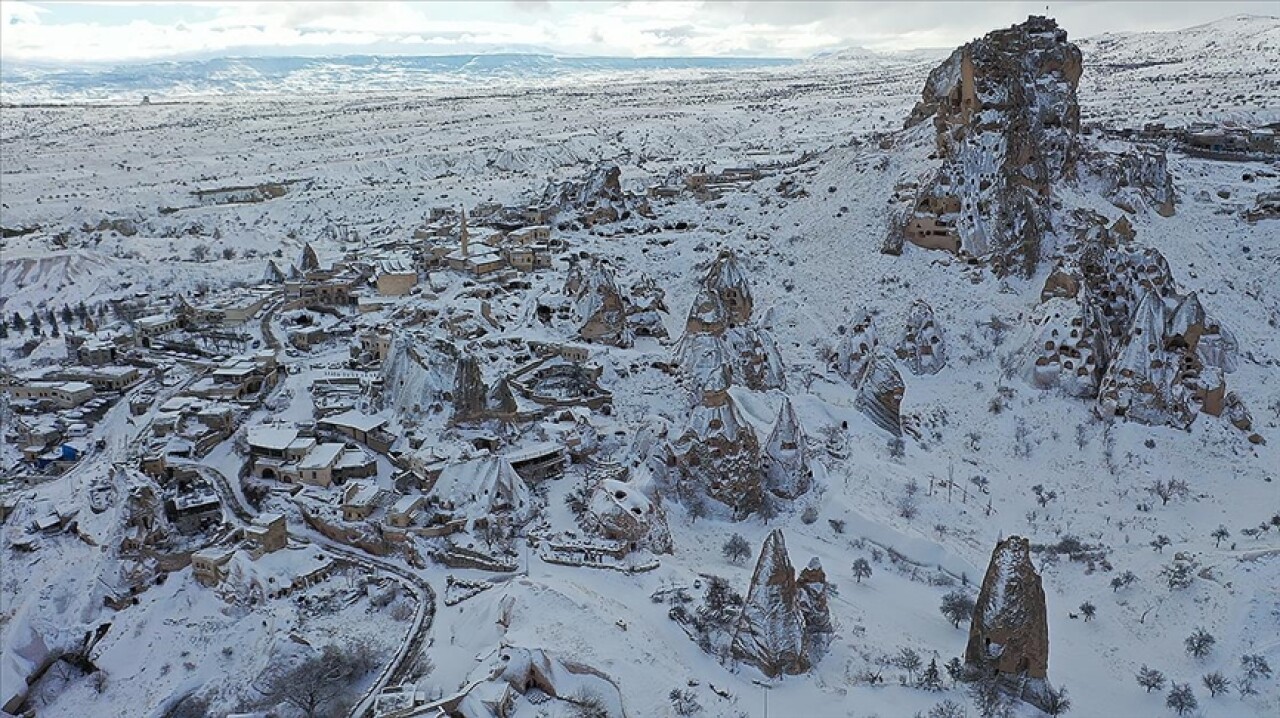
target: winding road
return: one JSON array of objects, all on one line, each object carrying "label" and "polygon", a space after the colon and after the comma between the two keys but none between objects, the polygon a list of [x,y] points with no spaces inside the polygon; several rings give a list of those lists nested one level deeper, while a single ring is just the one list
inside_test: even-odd
[{"label": "winding road", "polygon": [[[304,527],[308,540],[348,563],[359,566],[373,573],[385,573],[415,596],[417,606],[409,629],[391,661],[383,669],[370,687],[352,709],[349,718],[365,718],[371,715],[376,696],[387,686],[398,684],[407,678],[412,668],[414,660],[426,643],[435,610],[435,592],[425,579],[393,561],[377,557],[325,537],[310,527]],[[256,515],[241,500],[228,478],[219,469],[199,463],[196,469],[214,486],[227,510],[224,514],[230,523],[242,527],[248,525]]]}]

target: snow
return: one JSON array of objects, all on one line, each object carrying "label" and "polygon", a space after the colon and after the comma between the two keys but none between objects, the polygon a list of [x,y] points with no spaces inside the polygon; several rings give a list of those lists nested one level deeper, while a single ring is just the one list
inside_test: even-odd
[{"label": "snow", "polygon": [[[764,442],[786,399],[794,410],[814,473],[811,491],[770,521],[689,516],[678,502],[662,497],[675,549],[654,571],[632,575],[544,563],[535,553],[516,575],[445,569],[420,550],[421,568],[389,557],[442,592],[447,573],[495,585],[455,606],[437,605],[425,648],[437,669],[421,683],[435,696],[479,679],[503,643],[596,667],[616,680],[627,715],[668,715],[671,688],[694,690],[709,716],[762,715],[758,671],[708,656],[648,596],[714,574],[746,593],[751,569],[726,563],[720,548],[736,532],[757,549],[774,528],[784,528],[792,557],[818,557],[832,584],[833,645],[809,673],[771,683],[770,715],[911,715],[961,691],[935,694],[858,678],[902,646],[944,660],[961,652],[966,638],[937,612],[942,594],[981,576],[997,539],[1015,533],[1047,546],[1070,534],[1107,549],[1112,571],[1037,556],[1047,598],[1052,683],[1069,686],[1077,715],[1154,715],[1163,711],[1163,695],[1143,693],[1131,676],[1144,663],[1194,686],[1211,669],[1235,678],[1242,652],[1280,662],[1274,586],[1280,585],[1276,530],[1243,534],[1275,514],[1280,445],[1275,220],[1246,223],[1239,215],[1261,193],[1275,191],[1274,163],[1210,161],[1169,153],[1178,203],[1174,217],[1136,212],[1137,243],[1159,248],[1180,288],[1227,325],[1239,350],[1227,386],[1242,396],[1267,444],[1253,445],[1226,419],[1203,416],[1185,429],[1098,419],[1091,404],[1059,391],[1037,391],[1005,369],[1007,357],[1033,343],[1048,262],[1030,279],[999,280],[941,253],[910,247],[898,258],[879,253],[890,188],[931,168],[932,126],[878,144],[906,118],[938,56],[855,55],[763,69],[613,77],[540,86],[378,87],[310,96],[302,85],[283,95],[231,95],[169,105],[8,107],[0,118],[4,228],[40,226],[36,233],[5,239],[0,275],[4,314],[75,302],[222,287],[260,276],[268,257],[284,272],[308,240],[325,261],[411,235],[432,204],[522,203],[550,181],[572,180],[600,159],[618,163],[624,189],[697,166],[739,166],[756,151],[797,163],[711,202],[654,199],[657,233],[553,230],[571,249],[608,260],[616,287],[630,287],[642,272],[665,291],[674,337],[697,300],[706,267],[727,247],[748,279],[758,324],[771,334],[785,383],[765,390],[731,385],[729,409],[690,416],[688,396],[726,379],[700,375],[724,363],[709,349],[683,384],[658,367],[673,361],[673,343],[641,337],[631,347],[590,346],[613,395],[613,416],[577,409],[572,430],[548,420],[494,430],[511,446],[530,447],[595,426],[604,458],[632,468],[625,510],[653,501],[645,458],[691,424],[705,438],[714,418]],[[218,710],[240,709],[238,692],[298,635],[317,646],[332,638],[367,641],[389,657],[406,628],[347,589],[363,572],[330,579],[304,594],[352,604],[320,616],[289,599],[232,607],[180,569],[121,612],[103,607],[103,586],[117,583],[122,512],[87,510],[87,495],[138,432],[125,407],[91,427],[110,447],[64,477],[23,488],[2,535],[3,647],[24,647],[36,629],[48,648],[70,647],[103,622],[113,623],[94,659],[111,677],[105,695],[75,681],[41,709],[51,715],[148,714],[195,684],[224,692]],[[1280,97],[1265,68],[1278,65],[1275,19],[1254,18],[1170,33],[1085,39],[1080,98],[1084,122],[1280,122]],[[462,277],[442,269],[430,275],[431,300],[400,299],[357,320],[392,331],[392,351],[378,377],[393,390],[379,406],[362,393],[350,413],[424,440],[414,458],[474,457],[473,431],[447,423],[459,340],[415,311],[480,311]],[[496,290],[488,301],[497,319],[474,344],[487,383],[515,365],[508,342],[574,340],[580,324],[533,319],[536,306],[564,300],[565,265],[558,255],[553,269],[528,275],[529,290]],[[251,443],[287,449],[297,431],[261,421],[314,421],[312,381],[343,369],[349,347],[336,343],[290,359],[274,409],[256,409],[244,420]],[[946,365],[933,374],[912,375],[873,339],[901,336],[918,298],[927,301],[946,339]],[[476,516],[469,495],[535,494],[500,458],[453,461],[433,491]],[[859,378],[894,370],[904,387],[902,452],[888,447],[895,424],[859,412]],[[307,177],[282,197],[258,203],[199,206],[190,190]],[[1199,695],[1205,717],[1275,715],[1280,701],[1274,682],[1255,697]],[[544,482],[544,522],[579,531],[563,501],[591,469],[575,464],[563,479]],[[48,337],[24,359],[12,334],[0,344],[6,371],[62,362],[64,343]],[[75,534],[33,535],[27,528],[66,501],[80,506]],[[1123,213],[1088,187],[1064,187],[1051,201],[1092,208],[1112,221]],[[1186,590],[1169,591],[1159,573],[1179,552],[1203,570]],[[244,460],[230,439],[201,460],[238,484]],[[1181,641],[1198,625],[1217,636],[1215,651],[1202,662],[1186,656]],[[1144,488],[1170,475],[1187,479],[1192,494],[1163,505]],[[285,513],[292,538],[310,536],[290,504],[270,495],[265,508]],[[6,689],[31,662],[6,649],[0,682]],[[133,219],[138,234],[82,230],[105,217]],[[919,486],[919,515],[901,517],[896,503],[912,480]],[[848,567],[858,557],[872,562],[874,575],[856,583]],[[809,196],[783,199],[775,187],[792,178]],[[1068,617],[1086,599],[1099,607],[1089,623]],[[1137,585],[1112,592],[1108,580],[1129,569]],[[394,467],[380,455],[377,487],[388,488]],[[1029,488],[1054,488],[1060,498],[1041,506]],[[370,242],[343,242],[336,227],[354,228]],[[198,243],[209,244],[211,260],[189,258]],[[1226,367],[1228,352],[1214,350],[1205,362]],[[1,456],[11,463],[18,447],[6,436]],[[1173,542],[1160,554],[1148,545],[1159,534]],[[1209,534],[1221,524],[1232,532],[1219,546]],[[864,322],[865,335],[835,329]],[[1009,325],[997,341],[992,316]],[[243,330],[263,339],[256,319]]]}]

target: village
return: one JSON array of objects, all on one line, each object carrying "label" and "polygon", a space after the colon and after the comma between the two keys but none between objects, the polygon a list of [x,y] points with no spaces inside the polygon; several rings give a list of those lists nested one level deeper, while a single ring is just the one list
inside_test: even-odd
[{"label": "village", "polygon": [[[1269,715],[1280,699],[1270,675],[1277,618],[1263,599],[1277,575],[1275,488],[1279,407],[1272,235],[1279,214],[1272,82],[1252,67],[1229,68],[1240,86],[1172,104],[1154,91],[1198,59],[1122,63],[1120,51],[1157,56],[1140,36],[1072,41],[1053,18],[1033,16],[944,52],[821,57],[776,71],[696,70],[581,87],[571,78],[512,93],[504,83],[314,97],[225,98],[7,110],[0,126],[24,166],[6,167],[0,348],[0,718],[99,713],[170,718],[624,718],[628,716],[909,715],[936,718],[1084,715]],[[1187,30],[1196,43],[1258,38],[1247,22]],[[1115,110],[1129,72],[1143,77],[1132,112]],[[109,171],[91,164],[98,142],[117,160]]]},{"label": "village", "polygon": [[[3,519],[22,511],[34,488],[69,477],[91,477],[95,513],[123,493],[126,537],[117,549],[133,560],[104,599],[123,610],[169,573],[188,571],[194,581],[226,603],[250,605],[287,599],[356,566],[384,573],[390,560],[410,569],[435,565],[458,571],[438,587],[412,576],[405,586],[455,605],[513,574],[528,571],[530,562],[627,573],[652,571],[673,547],[646,468],[621,463],[635,438],[614,415],[612,391],[623,356],[672,355],[664,291],[647,277],[621,288],[610,261],[575,250],[568,238],[578,231],[680,231],[684,223],[655,224],[655,206],[679,200],[712,201],[783,169],[776,165],[666,178],[639,195],[621,190],[616,166],[596,166],[582,182],[548,186],[540,205],[432,208],[409,237],[360,247],[324,263],[309,243],[293,263],[269,258],[259,281],[200,295],[146,293],[73,312],[59,330],[67,358],[4,377],[7,439],[22,447],[22,462],[3,469]],[[434,696],[391,681],[407,674],[407,656],[389,668],[366,696],[368,716],[452,715],[466,695]],[[77,509],[69,502],[39,506],[21,546],[38,554],[42,536],[77,533]],[[674,370],[661,361],[648,369],[661,379]],[[21,691],[6,695],[6,711],[22,704]]]}]

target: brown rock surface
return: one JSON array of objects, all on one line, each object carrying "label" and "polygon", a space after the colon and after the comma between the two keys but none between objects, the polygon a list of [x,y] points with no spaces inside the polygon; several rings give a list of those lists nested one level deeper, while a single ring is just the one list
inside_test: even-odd
[{"label": "brown rock surface", "polygon": [[965,657],[965,664],[987,675],[999,673],[1043,678],[1047,677],[1049,646],[1045,596],[1040,577],[1031,560],[1029,542],[1022,537],[1010,536],[997,544],[986,572],[973,614]]}]

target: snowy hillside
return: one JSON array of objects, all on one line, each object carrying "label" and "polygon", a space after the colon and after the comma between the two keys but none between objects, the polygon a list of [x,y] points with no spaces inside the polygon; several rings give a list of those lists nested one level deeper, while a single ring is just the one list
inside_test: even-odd
[{"label": "snowy hillside", "polygon": [[[1280,120],[1280,18],[1248,16],[1174,32],[1069,38],[1040,21],[994,34],[956,54],[840,52],[798,63],[669,63],[532,57],[227,60],[57,74],[5,67],[4,101],[129,100],[128,104],[8,106],[0,116],[0,361],[6,392],[0,406],[0,708],[52,716],[305,715],[296,687],[331,686],[315,715],[376,716],[1044,716],[1066,695],[1074,716],[1176,716],[1178,684],[1189,684],[1205,718],[1280,714],[1280,345],[1280,170],[1263,126]],[[1120,132],[1150,123],[1240,125],[1256,147],[1233,154],[1162,137],[1137,147]],[[92,401],[46,394],[97,380]],[[110,384],[114,365],[138,369],[132,384]],[[181,101],[138,105],[146,91]]]}]

